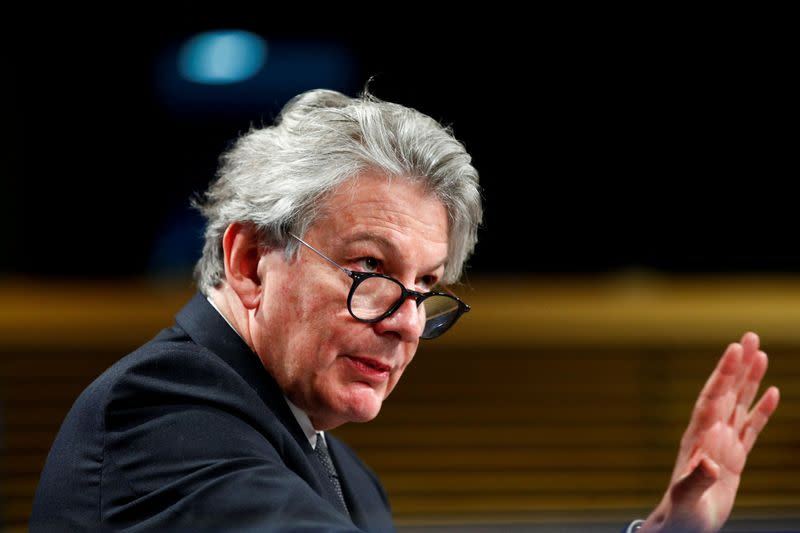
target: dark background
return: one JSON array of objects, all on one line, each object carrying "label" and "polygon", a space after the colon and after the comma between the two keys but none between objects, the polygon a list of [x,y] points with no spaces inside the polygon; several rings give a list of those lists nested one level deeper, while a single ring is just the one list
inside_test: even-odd
[{"label": "dark background", "polygon": [[[451,126],[470,152],[481,175],[487,211],[471,273],[601,273],[621,271],[775,273],[800,271],[796,234],[797,126],[797,40],[786,13],[596,11],[508,12],[501,18],[470,12],[471,21],[457,23],[422,12],[393,13],[369,23],[325,21],[328,13],[308,9],[316,24],[280,15],[270,9],[219,5],[212,13],[184,5],[173,10],[120,8],[115,14],[90,8],[29,9],[23,17],[8,21],[7,49],[11,58],[11,92],[5,99],[11,111],[10,172],[4,173],[2,223],[10,231],[0,261],[0,272],[14,276],[96,279],[148,276],[186,276],[199,250],[200,222],[187,206],[190,194],[203,190],[214,173],[219,152],[252,124],[269,123],[288,97],[302,90],[324,86],[355,95],[372,75],[371,91],[381,98],[414,107]],[[182,42],[200,31],[236,27],[260,34],[270,45],[270,59],[284,58],[283,68],[263,73],[258,80],[224,88],[194,86],[176,79],[173,56]],[[329,56],[346,62],[330,66]]]}]

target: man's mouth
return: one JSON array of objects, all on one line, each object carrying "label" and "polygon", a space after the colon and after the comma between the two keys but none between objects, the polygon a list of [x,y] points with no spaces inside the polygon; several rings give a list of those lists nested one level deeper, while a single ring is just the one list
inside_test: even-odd
[{"label": "man's mouth", "polygon": [[386,378],[391,370],[391,366],[385,364],[375,359],[369,358],[350,356],[348,354],[347,358],[353,367],[366,377],[370,378],[370,380],[379,379],[381,380]]}]

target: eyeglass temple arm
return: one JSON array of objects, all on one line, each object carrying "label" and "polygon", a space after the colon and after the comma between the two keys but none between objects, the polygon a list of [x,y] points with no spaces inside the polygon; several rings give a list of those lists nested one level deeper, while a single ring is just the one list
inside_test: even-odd
[{"label": "eyeglass temple arm", "polygon": [[352,273],[351,271],[341,266],[321,252],[297,236],[290,232],[288,234],[313,251],[332,265],[346,273],[349,277]]}]

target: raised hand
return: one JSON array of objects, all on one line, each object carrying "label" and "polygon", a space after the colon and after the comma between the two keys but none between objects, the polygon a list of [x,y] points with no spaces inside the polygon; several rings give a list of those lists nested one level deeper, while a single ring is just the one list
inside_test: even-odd
[{"label": "raised hand", "polygon": [[747,457],[759,434],[778,405],[780,393],[776,387],[770,387],[752,409],[750,408],[767,368],[767,356],[759,347],[759,337],[753,333],[746,333],[740,342],[729,345],[704,387],[696,403],[687,429],[683,435],[677,460],[670,484],[661,502],[639,530],[640,533],[660,532],[703,533],[719,531],[730,515]]}]

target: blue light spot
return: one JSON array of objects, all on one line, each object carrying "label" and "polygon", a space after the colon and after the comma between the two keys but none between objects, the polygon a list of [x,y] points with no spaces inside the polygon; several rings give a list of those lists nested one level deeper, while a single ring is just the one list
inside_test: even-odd
[{"label": "blue light spot", "polygon": [[267,43],[259,36],[249,32],[236,30],[204,32],[191,38],[183,45],[178,55],[178,66],[181,76],[190,81],[203,84],[226,84],[240,82],[253,77],[260,71],[266,61],[268,49]]}]

